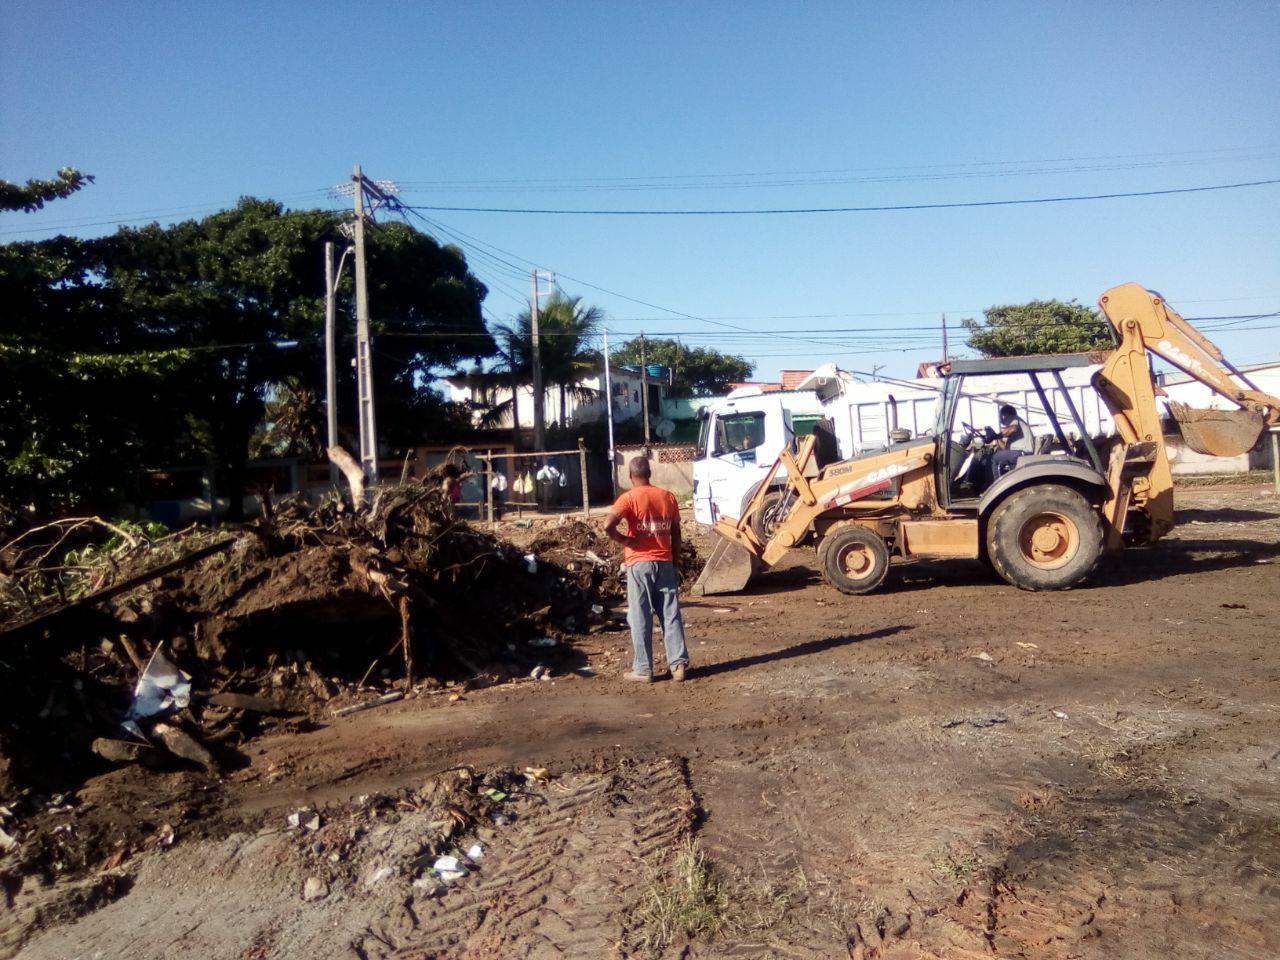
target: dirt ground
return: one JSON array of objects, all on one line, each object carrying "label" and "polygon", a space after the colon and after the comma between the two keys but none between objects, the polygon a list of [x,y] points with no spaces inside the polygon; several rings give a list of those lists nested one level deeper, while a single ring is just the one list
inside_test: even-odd
[{"label": "dirt ground", "polygon": [[[251,765],[216,783],[203,775],[122,769],[88,782],[64,815],[69,833],[103,807],[126,810],[128,829],[153,831],[146,850],[99,864],[79,880],[8,890],[0,951],[26,958],[376,958],[832,957],[1267,958],[1280,954],[1280,502],[1262,486],[1179,489],[1179,527],[1163,544],[1106,560],[1091,586],[1061,594],[1027,594],[997,581],[976,562],[901,565],[877,594],[846,598],[820,583],[808,553],[758,579],[747,594],[688,601],[685,620],[695,671],[687,683],[624,684],[630,640],[621,629],[584,638],[574,670],[472,690],[457,686],[255,743]],[[711,864],[716,918],[699,937],[654,938],[662,898],[688,878],[670,874],[673,852],[693,842]],[[476,772],[535,769],[522,787],[491,795],[465,817],[421,798],[443,788],[479,797],[465,766]],[[448,888],[419,879],[428,835],[484,851]],[[290,827],[285,817],[304,806],[320,812],[320,828]]]}]

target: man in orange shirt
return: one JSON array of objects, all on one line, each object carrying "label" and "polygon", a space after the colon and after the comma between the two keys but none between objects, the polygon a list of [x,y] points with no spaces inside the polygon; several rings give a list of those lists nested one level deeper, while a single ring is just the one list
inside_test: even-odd
[{"label": "man in orange shirt", "polygon": [[[604,529],[609,538],[623,545],[628,589],[628,616],[633,642],[633,668],[624,679],[646,683],[652,682],[652,637],[654,612],[661,616],[666,657],[673,681],[682,682],[685,678],[688,660],[678,596],[679,577],[674,561],[680,546],[680,516],[677,502],[672,493],[650,484],[650,463],[645,457],[635,457],[628,464],[632,488],[621,495],[611,508]],[[622,533],[618,525],[625,519],[628,533]]]}]

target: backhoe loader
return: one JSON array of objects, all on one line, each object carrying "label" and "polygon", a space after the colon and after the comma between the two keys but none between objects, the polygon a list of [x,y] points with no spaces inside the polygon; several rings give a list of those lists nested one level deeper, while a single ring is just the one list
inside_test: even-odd
[{"label": "backhoe loader", "polygon": [[[824,579],[841,592],[860,595],[876,588],[888,574],[891,558],[980,558],[1013,585],[1030,590],[1069,589],[1091,575],[1103,551],[1154,542],[1174,527],[1173,484],[1156,397],[1163,393],[1153,378],[1150,356],[1158,356],[1238,406],[1237,410],[1197,410],[1169,403],[1169,413],[1190,448],[1208,455],[1235,456],[1254,447],[1264,427],[1280,424],[1280,399],[1259,390],[1159,295],[1133,282],[1105,291],[1098,304],[1117,335],[1117,348],[1103,355],[1067,354],[953,362],[943,381],[935,428],[928,434],[816,469],[813,436],[783,450],[739,518],[719,518],[714,529],[721,536],[693,592],[709,594],[741,591],[757,569],[774,565],[791,549],[812,545]],[[985,375],[1026,374],[1053,433],[1001,474],[991,470],[991,433],[964,423],[952,433],[961,401]],[[1063,369],[1101,364],[1091,383],[1115,424],[1114,437],[1091,437],[1062,379]],[[772,517],[767,527],[751,521],[767,498]]]}]

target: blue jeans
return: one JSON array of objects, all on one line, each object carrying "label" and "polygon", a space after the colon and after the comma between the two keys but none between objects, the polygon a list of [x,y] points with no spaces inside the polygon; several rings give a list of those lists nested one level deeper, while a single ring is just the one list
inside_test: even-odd
[{"label": "blue jeans", "polygon": [[661,618],[668,667],[687,664],[688,660],[678,596],[679,578],[674,564],[669,561],[638,561],[627,567],[628,618],[633,644],[633,671],[639,674],[652,674],[652,647],[653,617],[656,612]]}]

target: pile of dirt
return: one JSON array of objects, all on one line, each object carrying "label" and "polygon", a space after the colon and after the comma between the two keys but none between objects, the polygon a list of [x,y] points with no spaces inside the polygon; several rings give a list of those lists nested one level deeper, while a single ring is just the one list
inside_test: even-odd
[{"label": "pile of dirt", "polygon": [[[357,511],[336,500],[316,509],[299,503],[278,505],[260,524],[151,540],[122,529],[94,552],[77,546],[78,565],[65,562],[70,524],[56,525],[0,548],[8,621],[0,621],[0,801],[27,792],[45,798],[70,789],[111,765],[132,763],[220,774],[244,764],[243,745],[269,728],[301,729],[346,707],[366,705],[454,676],[508,679],[574,656],[568,640],[602,618],[596,595],[553,561],[539,559],[460,520],[438,487],[413,485],[379,491],[371,507]],[[159,710],[139,712],[135,689],[140,677],[172,674],[168,700]]]},{"label": "pile of dirt", "polygon": [[[572,520],[541,532],[531,543],[529,549],[534,554],[557,564],[572,574],[581,589],[609,598],[626,596],[626,584],[621,570],[622,548],[606,536],[599,525],[581,520]],[[687,592],[701,572],[703,562],[694,546],[688,539],[683,539],[677,564],[681,579],[681,592]]]}]

